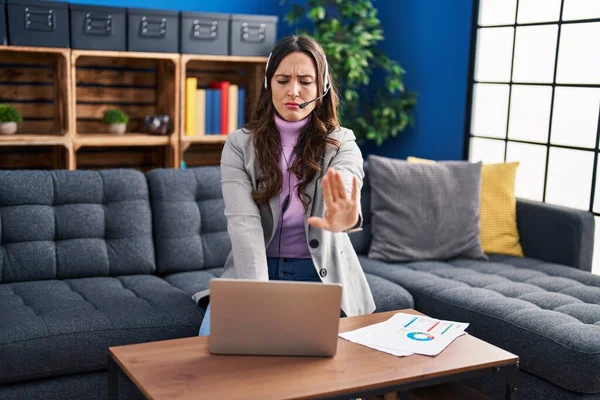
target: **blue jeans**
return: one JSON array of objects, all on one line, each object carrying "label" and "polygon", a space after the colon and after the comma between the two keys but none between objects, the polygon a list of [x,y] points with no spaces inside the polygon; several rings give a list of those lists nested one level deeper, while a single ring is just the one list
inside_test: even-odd
[{"label": "blue jeans", "polygon": [[[301,258],[289,258],[267,257],[268,270],[269,280],[307,281],[312,282],[322,282],[311,259]],[[199,332],[199,336],[205,336],[210,334],[210,304],[209,304],[202,321]]]}]

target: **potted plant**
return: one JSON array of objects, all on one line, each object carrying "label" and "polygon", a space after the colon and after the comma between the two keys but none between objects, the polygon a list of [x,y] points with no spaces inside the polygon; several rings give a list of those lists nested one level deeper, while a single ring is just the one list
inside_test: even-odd
[{"label": "potted plant", "polygon": [[[398,63],[391,59],[379,49],[379,44],[384,38],[381,22],[377,16],[377,11],[371,0],[310,0],[301,4],[291,4],[291,11],[284,17],[290,25],[300,25],[298,33],[307,33],[316,39],[324,48],[328,62],[340,89],[341,105],[339,117],[342,124],[353,130],[359,141],[370,140],[380,145],[391,136],[395,136],[409,125],[414,125],[412,109],[416,103],[416,95],[405,90],[403,79],[404,71]],[[280,4],[284,3],[291,0],[280,0]]]},{"label": "potted plant", "polygon": [[108,131],[111,133],[123,134],[126,130],[126,128],[129,118],[122,110],[118,109],[111,109],[106,111],[103,118],[103,122],[108,126]]},{"label": "potted plant", "polygon": [[6,134],[4,135],[13,134],[17,131],[17,123],[23,122],[22,115],[14,107],[6,104],[0,104],[0,134]]}]

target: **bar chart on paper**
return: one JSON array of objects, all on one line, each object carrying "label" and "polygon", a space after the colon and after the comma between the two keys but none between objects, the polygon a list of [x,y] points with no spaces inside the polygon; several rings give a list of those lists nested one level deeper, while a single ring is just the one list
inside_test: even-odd
[{"label": "bar chart on paper", "polygon": [[459,322],[442,320],[402,313],[397,313],[386,321],[349,332],[345,332],[339,335],[344,339],[382,351],[399,356],[406,356],[414,354],[437,355],[458,337],[466,333],[465,330],[469,324]]}]

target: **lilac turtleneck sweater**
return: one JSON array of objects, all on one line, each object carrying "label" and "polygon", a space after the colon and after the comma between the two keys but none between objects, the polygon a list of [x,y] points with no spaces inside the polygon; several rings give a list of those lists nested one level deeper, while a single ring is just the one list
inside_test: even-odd
[{"label": "lilac turtleneck sweater", "polygon": [[[279,165],[283,175],[283,187],[280,196],[280,216],[274,237],[267,249],[267,256],[272,257],[305,258],[311,258],[308,248],[305,230],[305,214],[303,205],[298,196],[296,186],[299,182],[298,178],[292,173],[288,172],[288,164],[290,168],[295,158],[294,148],[301,130],[308,123],[310,116],[296,122],[288,122],[275,114],[275,124],[280,134],[282,146],[282,152],[280,156]],[[288,194],[290,194],[289,205],[281,218],[281,209]]]}]

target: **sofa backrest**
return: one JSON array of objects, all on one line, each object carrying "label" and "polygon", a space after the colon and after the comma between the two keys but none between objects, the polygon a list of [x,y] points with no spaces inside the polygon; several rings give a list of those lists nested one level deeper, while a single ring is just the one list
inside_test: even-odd
[{"label": "sofa backrest", "polygon": [[361,191],[361,209],[363,220],[362,231],[360,231],[349,234],[350,239],[357,254],[362,255],[368,254],[371,241],[371,207],[370,209],[371,201],[371,192],[370,181],[368,173],[368,166],[366,160],[363,165],[365,176],[363,180],[363,185]]},{"label": "sofa backrest", "polygon": [[74,171],[22,171],[0,171],[0,283],[40,280],[153,273],[155,268],[152,238],[151,213],[146,179],[142,173],[134,170]]},{"label": "sofa backrest", "polygon": [[187,169],[156,169],[147,173],[153,216],[154,239],[156,255],[157,273],[162,274],[198,270],[223,266],[231,249],[231,245],[227,230],[227,222],[224,213],[224,202],[222,194],[220,166],[207,166]]}]

